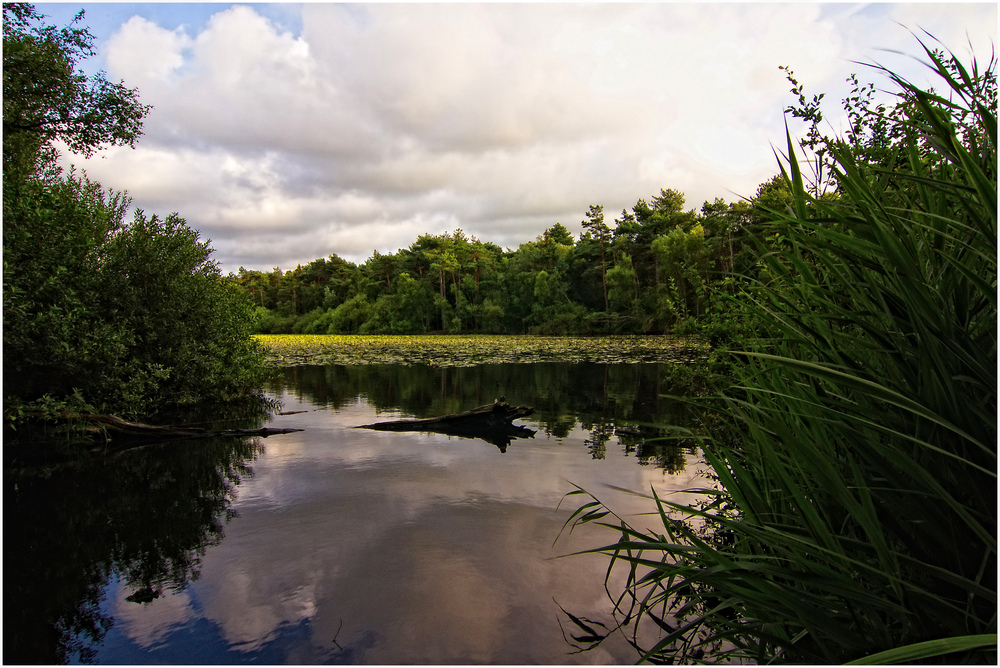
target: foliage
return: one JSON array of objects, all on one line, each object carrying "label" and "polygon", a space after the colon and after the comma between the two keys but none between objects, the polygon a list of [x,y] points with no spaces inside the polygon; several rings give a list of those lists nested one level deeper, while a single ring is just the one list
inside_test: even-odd
[{"label": "foliage", "polygon": [[3,137],[4,174],[15,168],[22,170],[36,168],[36,157],[51,158],[54,153],[42,150],[55,138],[64,141],[72,151],[89,155],[103,145],[133,145],[141,133],[141,123],[151,107],[140,103],[137,90],[109,82],[102,72],[90,78],[75,69],[77,62],[94,54],[93,37],[86,28],[73,27],[84,15],[82,9],[69,27],[60,29],[43,23],[44,17],[29,3],[3,3],[4,56]]},{"label": "foliage", "polygon": [[857,125],[846,139],[813,137],[835,191],[807,185],[790,138],[785,166],[792,207],[773,210],[768,232],[781,237],[781,250],[761,256],[770,287],[754,292],[753,310],[776,336],[742,353],[745,364],[734,367],[738,385],[723,400],[723,427],[705,445],[706,456],[718,476],[719,489],[704,490],[705,506],[691,509],[656,498],[663,535],[635,530],[624,521],[607,522],[608,511],[594,499],[582,505],[569,522],[597,521],[620,533],[619,542],[597,550],[626,565],[629,583],[615,605],[629,623],[643,617],[661,625],[663,638],[642,657],[654,661],[734,660],[818,663],[916,661],[996,663],[996,409],[996,87],[992,60],[985,71],[925,48],[929,64],[949,89],[946,95],[920,89],[885,70],[900,91],[894,110],[866,117],[889,122],[868,127],[893,138],[876,151]]},{"label": "foliage", "polygon": [[107,376],[114,387],[128,387],[143,376],[142,369],[157,369],[163,377],[135,390],[135,404],[189,404],[201,401],[224,402],[256,394],[264,373],[258,344],[251,338],[252,306],[237,287],[221,276],[217,265],[210,259],[211,248],[175,213],[162,220],[155,216],[148,218],[139,210],[130,224],[109,240],[98,276],[103,286],[98,307],[113,322],[127,344],[122,358],[113,363],[120,377]]},{"label": "foliage", "polygon": [[40,179],[14,180],[5,175],[3,240],[4,266],[4,391],[30,400],[46,393],[67,396],[80,379],[92,378],[99,373],[100,360],[115,356],[121,344],[112,325],[93,316],[102,287],[94,268],[100,261],[100,251],[116,229],[120,229],[126,202],[120,195],[103,192],[98,185],[74,174],[49,182]]},{"label": "foliage", "polygon": [[140,210],[128,226],[122,221],[126,200],[117,194],[105,195],[98,185],[72,174],[50,183],[35,179],[19,185],[16,194],[5,191],[4,232],[4,393],[30,401],[45,394],[68,397],[78,392],[99,410],[148,414],[156,408],[199,401],[227,401],[256,393],[264,373],[257,345],[251,338],[252,308],[244,294],[222,277],[210,258],[210,249],[177,215],[147,218]]},{"label": "foliage", "polygon": [[92,37],[85,29],[48,27],[30,4],[4,4],[3,320],[5,412],[10,426],[15,406],[21,413],[74,397],[98,410],[144,415],[197,401],[226,401],[258,394],[265,371],[257,344],[249,337],[254,315],[248,299],[209,259],[211,250],[175,213],[162,220],[136,212],[131,223],[124,222],[130,199],[72,171],[65,173],[55,167],[52,140],[63,140],[72,150],[88,154],[107,144],[133,145],[148,107],[139,104],[136,91],[107,83],[102,74],[90,79],[76,71],[77,59],[91,54]]},{"label": "foliage", "polygon": [[[359,266],[332,255],[286,271],[258,272],[241,268],[234,278],[260,309],[257,332],[264,334],[391,334],[461,333],[565,335],[603,335],[634,334],[697,333],[711,321],[717,343],[723,330],[736,339],[740,322],[720,329],[719,324],[740,308],[737,301],[716,297],[713,288],[723,287],[731,298],[745,289],[756,270],[759,253],[755,238],[760,225],[756,202],[706,202],[700,211],[683,211],[684,195],[674,190],[662,190],[651,205],[640,199],[631,212],[624,211],[613,228],[605,222],[602,205],[590,205],[579,241],[559,222],[513,251],[466,236],[460,229],[450,234],[421,235],[416,242],[392,255],[377,253]],[[762,189],[761,204],[773,202],[772,189]]]}]

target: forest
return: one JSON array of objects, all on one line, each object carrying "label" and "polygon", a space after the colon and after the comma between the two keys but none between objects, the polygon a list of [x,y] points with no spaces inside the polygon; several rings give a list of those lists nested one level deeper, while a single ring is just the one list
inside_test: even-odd
[{"label": "forest", "polygon": [[791,200],[787,184],[778,175],[761,185],[752,199],[728,203],[719,198],[698,208],[686,208],[685,194],[668,188],[622,212],[609,225],[602,204],[590,205],[575,231],[557,221],[536,238],[510,250],[469,236],[459,229],[449,234],[424,234],[394,254],[375,253],[359,266],[332,254],[291,270],[251,271],[241,268],[233,278],[255,303],[258,333],[333,334],[373,334],[470,333],[562,335],[707,333],[716,341],[729,335],[736,314],[730,297],[759,277],[759,256],[771,246],[760,231],[771,210],[786,208]]}]

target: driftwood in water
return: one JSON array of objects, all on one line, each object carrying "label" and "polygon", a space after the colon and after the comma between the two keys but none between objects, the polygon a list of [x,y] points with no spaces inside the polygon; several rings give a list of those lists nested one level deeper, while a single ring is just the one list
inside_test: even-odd
[{"label": "driftwood in water", "polygon": [[429,432],[471,438],[479,438],[498,446],[503,453],[513,439],[534,437],[535,431],[522,426],[512,425],[513,420],[533,413],[533,408],[528,406],[510,406],[504,401],[498,400],[494,404],[482,406],[461,413],[427,418],[396,420],[358,426],[358,428],[386,431],[408,431]]},{"label": "driftwood in water", "polygon": [[59,418],[69,421],[79,420],[86,423],[85,430],[91,433],[115,436],[126,439],[161,439],[168,440],[197,438],[266,436],[302,431],[303,429],[290,428],[276,429],[272,428],[213,430],[180,425],[159,426],[130,422],[112,415],[62,411],[57,414]]}]

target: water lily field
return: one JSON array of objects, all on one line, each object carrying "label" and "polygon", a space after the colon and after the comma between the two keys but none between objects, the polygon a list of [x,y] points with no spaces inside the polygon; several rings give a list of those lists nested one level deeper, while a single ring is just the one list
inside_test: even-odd
[{"label": "water lily field", "polygon": [[633,363],[689,363],[707,353],[708,346],[695,338],[658,336],[563,337],[500,335],[260,335],[256,338],[265,346],[267,362],[276,366],[314,365],[419,364],[460,367],[484,364],[552,362]]}]

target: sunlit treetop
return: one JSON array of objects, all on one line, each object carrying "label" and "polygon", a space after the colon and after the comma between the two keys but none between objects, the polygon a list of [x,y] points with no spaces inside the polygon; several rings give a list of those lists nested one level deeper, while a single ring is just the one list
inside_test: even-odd
[{"label": "sunlit treetop", "polygon": [[51,144],[54,140],[62,140],[71,151],[89,156],[102,147],[117,145],[133,146],[142,132],[142,121],[152,107],[140,103],[138,89],[128,89],[123,82],[111,83],[102,71],[89,78],[77,68],[80,61],[94,55],[93,37],[87,28],[75,27],[83,18],[84,12],[80,11],[68,27],[59,28],[45,23],[45,17],[30,4],[3,3],[3,144],[5,173],[16,165],[31,168],[55,157]]}]

